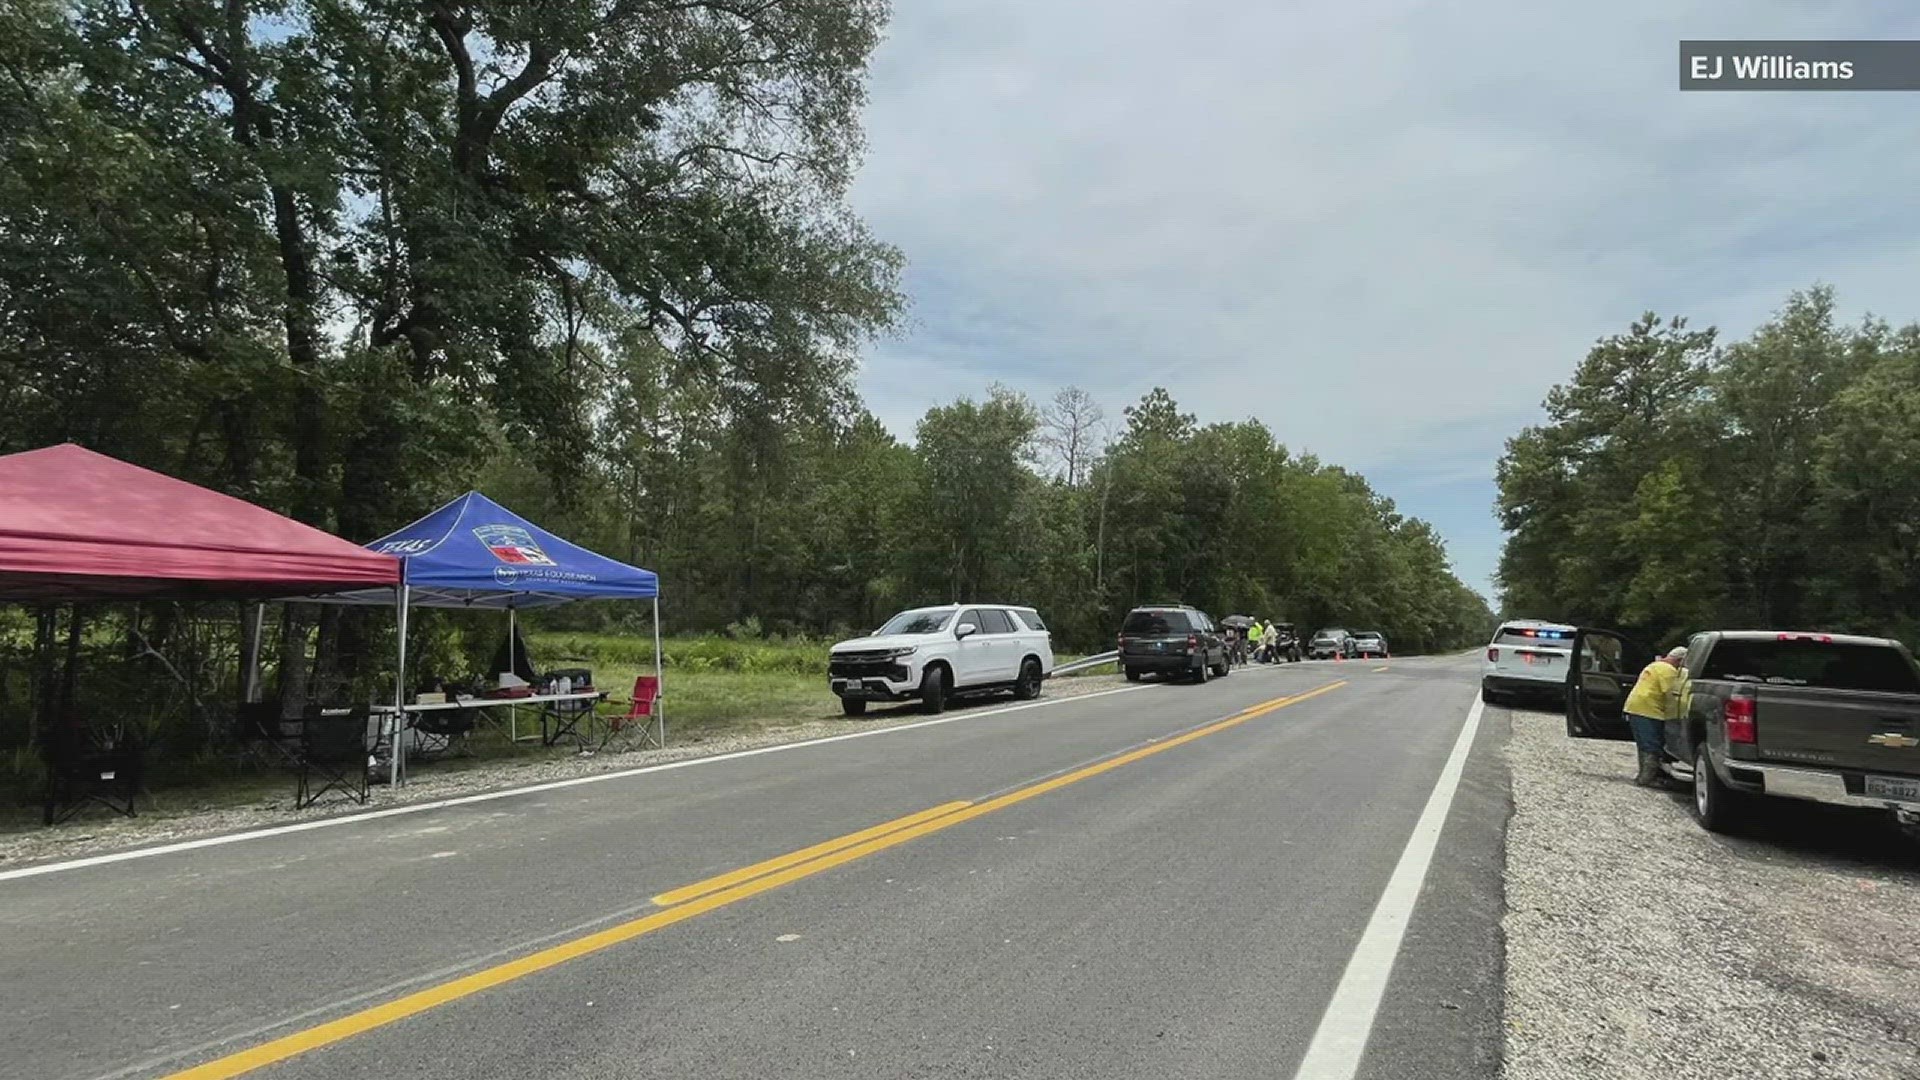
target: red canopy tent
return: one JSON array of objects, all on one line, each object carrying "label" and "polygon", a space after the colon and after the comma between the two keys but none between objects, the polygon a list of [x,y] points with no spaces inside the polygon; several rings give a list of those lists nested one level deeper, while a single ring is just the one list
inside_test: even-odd
[{"label": "red canopy tent", "polygon": [[400,562],[253,504],[69,444],[0,456],[0,601],[37,601],[155,597],[186,598],[272,597],[400,584]]}]

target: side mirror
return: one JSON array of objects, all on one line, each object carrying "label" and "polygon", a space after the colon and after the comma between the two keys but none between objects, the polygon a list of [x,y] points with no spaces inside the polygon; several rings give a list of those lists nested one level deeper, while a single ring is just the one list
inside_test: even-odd
[{"label": "side mirror", "polygon": [[977,633],[978,627],[972,623],[961,623],[956,629],[956,639],[964,639]]}]

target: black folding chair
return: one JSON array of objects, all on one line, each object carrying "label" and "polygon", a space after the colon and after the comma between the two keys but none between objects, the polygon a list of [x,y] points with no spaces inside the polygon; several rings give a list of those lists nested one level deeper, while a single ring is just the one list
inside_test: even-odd
[{"label": "black folding chair", "polygon": [[43,804],[43,823],[49,826],[72,818],[89,803],[99,803],[121,816],[135,817],[135,800],[143,783],[146,758],[146,747],[124,739],[109,747],[94,745],[80,725],[65,722],[56,726],[42,743],[42,755],[49,774]]},{"label": "black folding chair", "polygon": [[372,745],[370,710],[365,706],[350,708],[329,708],[310,704],[304,711],[300,734],[296,809],[308,808],[329,792],[340,793],[360,805],[369,801]]},{"label": "black folding chair", "polygon": [[542,705],[540,716],[543,746],[553,747],[563,739],[571,741],[582,749],[586,749],[591,741],[587,732],[580,730],[580,724],[592,718],[596,714],[597,699],[582,699],[580,700],[547,702]]},{"label": "black folding chair", "polygon": [[442,753],[458,746],[464,750],[469,749],[468,737],[477,725],[476,709],[461,708],[429,710],[412,714],[411,727],[415,733],[414,752],[424,756]]},{"label": "black folding chair", "polygon": [[281,703],[276,701],[244,702],[238,705],[235,716],[234,739],[241,749],[266,765],[284,765],[298,761],[298,723],[289,724],[283,716]]}]

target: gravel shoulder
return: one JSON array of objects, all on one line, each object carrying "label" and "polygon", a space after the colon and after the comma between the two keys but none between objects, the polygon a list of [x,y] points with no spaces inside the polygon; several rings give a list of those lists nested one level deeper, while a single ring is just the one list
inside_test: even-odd
[{"label": "gravel shoulder", "polygon": [[1560,716],[1516,711],[1507,750],[1514,804],[1507,837],[1507,957],[1505,1069],[1507,1080],[1584,1080],[1749,1077],[1920,1080],[1920,850],[1879,816],[1792,803],[1769,804],[1750,837],[1714,837],[1693,822],[1686,797],[1632,786],[1632,744],[1568,739]]},{"label": "gravel shoulder", "polygon": [[[150,845],[432,801],[521,786],[909,724],[928,719],[911,705],[874,712],[860,719],[817,719],[754,729],[748,734],[711,734],[676,741],[670,729],[667,749],[620,749],[614,746],[595,754],[557,753],[551,758],[505,760],[441,774],[424,768],[398,791],[376,785],[366,806],[328,801],[296,812],[291,807],[294,784],[289,771],[284,797],[243,805],[211,805],[180,813],[114,819],[97,810],[61,826],[0,836],[0,869]],[[1090,675],[1048,681],[1042,700],[1067,699],[1127,686],[1118,675]],[[1015,704],[1011,699],[1000,696],[956,704],[952,713],[985,712]]]}]

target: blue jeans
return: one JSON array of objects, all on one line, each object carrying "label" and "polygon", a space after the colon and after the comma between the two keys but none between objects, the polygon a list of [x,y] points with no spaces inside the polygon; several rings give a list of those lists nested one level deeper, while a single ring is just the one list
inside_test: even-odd
[{"label": "blue jeans", "polygon": [[1634,740],[1639,750],[1659,756],[1664,757],[1664,747],[1665,721],[1658,719],[1632,714],[1625,714],[1631,727]]}]

